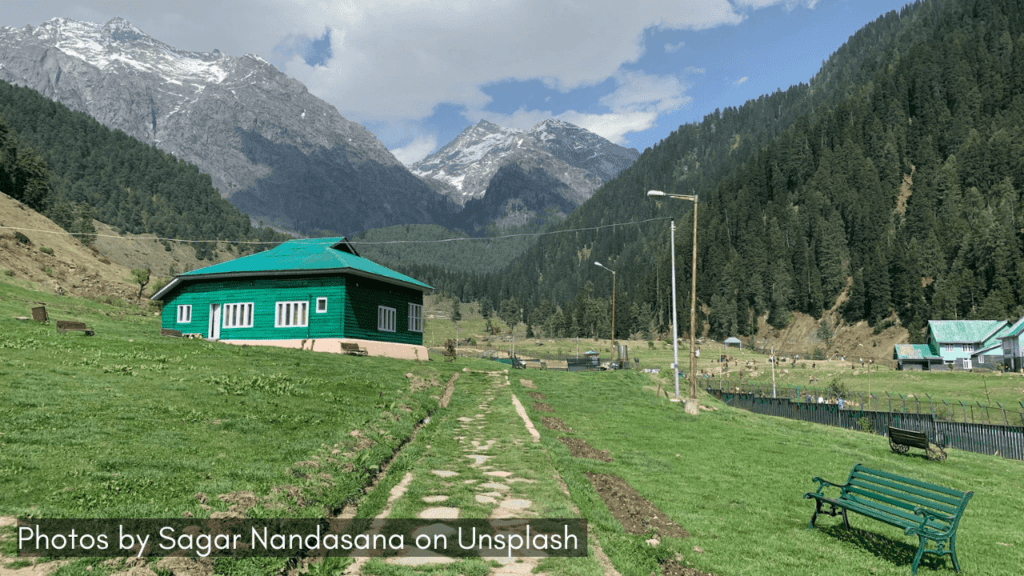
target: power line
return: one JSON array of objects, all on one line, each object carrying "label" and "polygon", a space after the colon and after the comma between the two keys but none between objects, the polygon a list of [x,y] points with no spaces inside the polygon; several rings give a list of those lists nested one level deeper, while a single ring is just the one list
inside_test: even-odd
[{"label": "power line", "polygon": [[[643,220],[609,224],[591,227],[544,232],[512,234],[492,237],[467,237],[431,240],[354,241],[346,240],[352,245],[420,244],[425,243],[441,243],[463,241],[488,241],[522,237],[536,237],[575,232],[596,231],[607,228],[636,225],[656,221],[670,220],[669,216]],[[82,236],[98,238],[109,238],[124,241],[144,241],[190,243],[218,243],[263,245],[283,243],[278,241],[226,240],[228,239],[212,240],[195,240],[159,237],[148,238],[138,237],[127,238],[122,236],[96,233],[77,233],[6,226],[0,225],[0,230],[6,230],[50,234],[65,234],[73,236]],[[316,241],[316,238],[296,239],[300,240]]]}]

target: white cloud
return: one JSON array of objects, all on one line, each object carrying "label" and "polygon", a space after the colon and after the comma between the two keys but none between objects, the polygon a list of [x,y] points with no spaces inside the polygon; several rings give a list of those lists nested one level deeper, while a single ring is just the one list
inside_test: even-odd
[{"label": "white cloud", "polygon": [[644,30],[651,29],[697,30],[741,22],[743,18],[727,0],[661,0],[634,4],[608,0],[584,3],[544,0],[500,0],[482,3],[475,0],[453,0],[440,9],[436,3],[378,1],[372,8],[351,1],[323,5],[318,23],[306,26],[308,36],[321,35],[324,25],[331,29],[333,58],[315,69],[296,57],[284,64],[284,71],[305,83],[311,92],[335,104],[343,114],[358,121],[428,117],[438,103],[449,103],[479,110],[491,101],[480,87],[500,81],[538,79],[561,91],[597,84],[616,74],[624,64],[637,61],[644,52]]},{"label": "white cloud", "polygon": [[466,114],[471,121],[483,119],[508,127],[527,129],[547,118],[555,118],[569,122],[589,130],[615,143],[622,144],[626,142],[626,136],[633,132],[641,132],[655,126],[659,115],[677,110],[692,99],[685,93],[689,85],[674,75],[658,76],[635,71],[624,71],[614,75],[617,89],[599,99],[599,104],[607,108],[608,112],[600,113],[571,110],[556,114],[548,110],[528,110],[521,108],[509,115],[477,109]]},{"label": "white cloud", "polygon": [[664,46],[664,51],[667,53],[674,53],[678,51],[685,46],[685,42],[678,42],[680,43],[672,44],[666,43]]},{"label": "white cloud", "polygon": [[410,143],[402,147],[390,150],[393,155],[401,162],[405,165],[408,166],[424,158],[431,153],[437,148],[437,138],[433,135],[418,136]]},{"label": "white cloud", "polygon": [[748,81],[750,77],[744,76],[734,82],[734,86],[738,86]]},{"label": "white cloud", "polygon": [[782,1],[778,0],[735,0],[734,2],[737,6],[754,9],[759,9],[779,4],[783,4],[787,10],[792,10],[799,6],[804,6],[810,9],[814,9],[819,0],[786,0]]}]

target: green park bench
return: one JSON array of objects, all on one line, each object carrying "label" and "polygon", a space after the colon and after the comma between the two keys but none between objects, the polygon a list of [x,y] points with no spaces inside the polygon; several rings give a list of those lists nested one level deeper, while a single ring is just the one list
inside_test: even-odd
[{"label": "green park bench", "polygon": [[[904,530],[905,535],[919,537],[919,545],[911,567],[911,574],[915,575],[924,552],[940,556],[950,555],[956,572],[961,571],[956,554],[956,533],[959,521],[974,492],[964,492],[865,467],[859,463],[853,467],[846,483],[841,485],[816,477],[811,480],[819,484],[817,491],[805,493],[804,498],[816,500],[816,508],[807,529],[813,529],[819,512],[833,516],[842,515],[844,524],[849,529],[847,511],[858,513]],[[822,493],[825,487],[840,488],[838,497],[831,498]],[[926,547],[929,540],[937,544],[933,550]],[[831,506],[831,511],[822,511],[822,503]]]},{"label": "green park bench", "polygon": [[924,432],[920,432],[891,427],[887,428],[891,451],[901,454],[907,453],[911,447],[925,450],[927,455],[928,459],[935,459],[941,461],[946,459],[947,455],[941,445],[931,443],[928,437]]}]

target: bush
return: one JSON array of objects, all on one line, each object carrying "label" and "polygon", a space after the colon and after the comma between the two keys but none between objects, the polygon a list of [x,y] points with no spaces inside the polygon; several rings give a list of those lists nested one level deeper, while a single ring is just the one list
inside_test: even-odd
[{"label": "bush", "polygon": [[12,270],[6,270],[2,273],[4,273],[4,275],[11,277],[15,276],[15,272]]},{"label": "bush", "polygon": [[40,250],[42,252],[49,255],[53,255],[54,253],[53,249],[48,247],[41,247]]},{"label": "bush", "polygon": [[860,427],[861,431],[872,434],[874,433],[874,429],[870,417],[865,416],[858,419],[858,426]]},{"label": "bush", "polygon": [[445,343],[444,347],[443,356],[447,362],[452,362],[457,358],[456,345],[456,341],[453,339],[448,339]]},{"label": "bush", "polygon": [[19,243],[30,245],[32,244],[31,240],[25,235],[20,232],[15,232],[15,237]]},{"label": "bush", "polygon": [[44,270],[44,273],[51,276],[53,275],[53,271],[52,267],[48,266],[45,266],[43,272]]},{"label": "bush", "polygon": [[815,348],[815,349],[812,355],[812,360],[825,360],[825,354],[823,350],[819,348]]}]

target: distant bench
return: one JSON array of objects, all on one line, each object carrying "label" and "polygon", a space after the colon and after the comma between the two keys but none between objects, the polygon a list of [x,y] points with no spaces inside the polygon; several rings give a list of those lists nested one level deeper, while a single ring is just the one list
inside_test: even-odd
[{"label": "distant bench", "polygon": [[947,455],[942,446],[945,446],[931,443],[928,437],[924,432],[920,432],[896,428],[889,426],[888,433],[890,448],[895,452],[901,454],[906,454],[911,447],[925,450],[928,458],[941,461],[946,459]]},{"label": "distant bench", "polygon": [[344,342],[340,344],[342,353],[350,355],[363,356],[367,356],[368,354],[367,350],[360,348],[358,344],[354,343],[344,343]]},{"label": "distant bench", "polygon": [[85,335],[90,336],[94,335],[94,330],[88,327],[85,323],[74,321],[67,321],[59,320],[55,322],[57,330],[61,333],[65,333],[68,331],[74,331],[83,332]]}]

